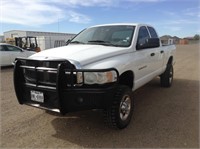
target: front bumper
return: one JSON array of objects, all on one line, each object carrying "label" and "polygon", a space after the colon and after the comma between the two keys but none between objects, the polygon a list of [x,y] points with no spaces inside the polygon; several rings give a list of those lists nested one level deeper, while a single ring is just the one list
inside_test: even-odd
[{"label": "front bumper", "polygon": [[[15,92],[19,103],[28,105],[43,109],[59,112],[62,114],[73,111],[85,110],[92,109],[103,109],[108,107],[112,102],[118,81],[119,75],[117,70],[113,68],[109,69],[103,69],[99,70],[77,69],[71,65],[69,61],[64,60],[57,61],[58,63],[57,68],[41,67],[38,61],[36,66],[29,66],[27,65],[30,60],[26,59],[16,59],[15,63],[14,72],[14,82]],[[78,71],[78,73],[89,72],[105,72],[111,70],[116,71],[117,75],[117,81],[112,83],[101,85],[92,85],[76,84],[74,76]],[[44,102],[39,102],[31,100],[31,91],[38,91],[44,94]],[[30,70],[34,73],[35,79],[34,81],[30,81],[26,76],[26,70]],[[44,80],[41,81],[41,78],[51,78],[53,77],[47,74],[54,74],[55,78],[54,77],[55,83],[44,82]]]}]

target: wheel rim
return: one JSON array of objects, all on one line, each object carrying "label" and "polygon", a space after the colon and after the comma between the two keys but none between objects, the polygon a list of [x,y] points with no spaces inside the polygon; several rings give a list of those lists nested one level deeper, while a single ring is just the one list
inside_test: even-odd
[{"label": "wheel rim", "polygon": [[121,121],[122,119],[123,121],[127,119],[130,113],[131,109],[131,99],[129,95],[124,95],[126,96],[123,96],[122,100],[121,100],[119,109]]},{"label": "wheel rim", "polygon": [[169,83],[172,84],[173,78],[173,69],[171,67],[169,77]]}]

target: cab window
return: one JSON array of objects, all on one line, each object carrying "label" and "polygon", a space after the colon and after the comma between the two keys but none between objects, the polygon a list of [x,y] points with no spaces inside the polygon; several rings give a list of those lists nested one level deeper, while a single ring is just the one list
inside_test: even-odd
[{"label": "cab window", "polygon": [[154,28],[150,27],[148,27],[149,33],[150,31],[151,38],[158,38],[158,36]]}]

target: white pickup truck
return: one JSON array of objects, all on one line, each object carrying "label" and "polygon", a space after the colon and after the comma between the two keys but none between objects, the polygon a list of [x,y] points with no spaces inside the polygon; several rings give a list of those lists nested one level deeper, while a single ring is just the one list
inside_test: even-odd
[{"label": "white pickup truck", "polygon": [[15,62],[14,73],[14,84],[16,95],[20,104],[24,104],[43,109],[58,112],[65,114],[68,112],[95,109],[103,109],[106,122],[112,127],[121,129],[126,127],[130,122],[134,107],[133,91],[147,83],[157,76],[160,76],[160,83],[162,87],[171,87],[173,80],[173,66],[175,62],[175,45],[162,46],[157,34],[152,26],[145,24],[130,24],[111,24],[94,26],[86,29],[81,32],[70,41],[67,46],[46,50],[33,55],[26,59],[22,58],[17,58]]}]

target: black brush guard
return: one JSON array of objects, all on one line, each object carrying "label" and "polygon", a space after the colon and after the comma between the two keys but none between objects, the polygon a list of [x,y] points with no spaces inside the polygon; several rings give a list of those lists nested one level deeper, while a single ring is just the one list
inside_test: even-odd
[{"label": "black brush guard", "polygon": [[[28,105],[47,110],[58,112],[64,114],[68,112],[75,111],[93,109],[103,109],[108,107],[112,102],[114,95],[119,79],[119,75],[118,71],[114,68],[106,69],[76,69],[75,66],[66,60],[33,60],[27,59],[19,58],[15,60],[14,73],[14,86],[16,95],[19,103]],[[83,83],[77,83],[76,76],[78,73],[82,73],[82,77],[84,72],[106,72],[108,71],[115,71],[117,75],[117,80],[118,81],[101,85],[87,85]],[[44,102],[42,103],[31,100],[31,91],[38,91],[44,93]],[[83,81],[84,83],[84,76]]]}]

